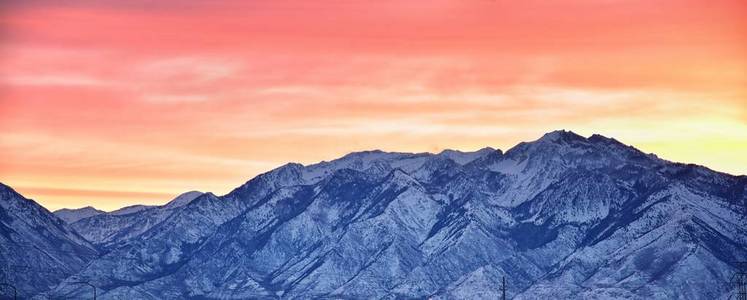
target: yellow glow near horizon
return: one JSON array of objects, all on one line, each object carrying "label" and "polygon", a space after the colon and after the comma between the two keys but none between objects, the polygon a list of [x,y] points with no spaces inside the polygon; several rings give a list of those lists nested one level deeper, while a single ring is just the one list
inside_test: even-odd
[{"label": "yellow glow near horizon", "polygon": [[4,6],[1,15],[0,67],[0,180],[51,209],[91,205],[106,211],[137,203],[160,204],[189,189],[224,194],[258,174],[290,161],[307,164],[336,158],[352,151],[376,149],[412,152],[437,152],[444,149],[475,150],[488,146],[505,150],[522,141],[535,140],[547,131],[566,129],[588,136],[596,132],[672,161],[701,164],[721,172],[747,174],[747,16],[745,1],[568,1],[561,4],[514,1],[437,1],[428,3],[315,1],[301,6],[282,1],[252,6],[230,1],[154,5],[147,3],[124,7],[113,4],[88,5],[74,1],[65,5],[41,0]]}]

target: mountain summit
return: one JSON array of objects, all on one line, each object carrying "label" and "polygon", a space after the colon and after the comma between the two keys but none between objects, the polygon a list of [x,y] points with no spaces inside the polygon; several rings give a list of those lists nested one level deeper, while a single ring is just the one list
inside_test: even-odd
[{"label": "mountain summit", "polygon": [[[474,152],[444,151],[440,153],[392,153],[380,151],[354,152],[336,160],[309,165],[288,164],[254,178],[225,195],[201,194],[187,204],[168,210],[168,215],[148,224],[147,229],[123,230],[104,241],[94,241],[102,254],[48,291],[34,290],[50,296],[85,297],[89,291],[75,282],[84,280],[100,288],[101,299],[191,299],[422,298],[453,299],[498,298],[503,277],[508,283],[508,296],[513,299],[562,298],[694,299],[726,297],[730,291],[727,281],[736,269],[735,262],[747,259],[747,177],[719,173],[700,166],[668,162],[607,137],[596,135],[587,138],[568,131],[555,131],[531,142],[521,143],[505,152],[489,148]],[[168,206],[132,213],[137,219],[166,213]],[[118,223],[106,221],[89,228],[116,227]],[[77,227],[73,225],[87,238],[91,230]]]}]

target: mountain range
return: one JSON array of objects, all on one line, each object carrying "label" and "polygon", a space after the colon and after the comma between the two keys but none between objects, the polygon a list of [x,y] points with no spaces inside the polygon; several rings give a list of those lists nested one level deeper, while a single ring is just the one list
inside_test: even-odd
[{"label": "mountain range", "polygon": [[90,208],[50,212],[4,185],[0,185],[0,262],[2,281],[14,285],[24,297],[90,298],[91,288],[80,281],[96,286],[100,299],[368,299],[432,298],[437,299],[499,299],[504,277],[508,299],[727,299],[732,291],[729,280],[737,269],[737,262],[747,260],[747,177],[720,173],[698,165],[669,162],[603,135],[584,137],[568,131],[553,131],[535,141],[521,143],[505,152],[488,147],[472,153],[449,150],[438,153],[355,152],[329,162],[306,165],[290,163],[255,177],[223,196],[191,191],[162,206],[137,206],[109,213]]}]

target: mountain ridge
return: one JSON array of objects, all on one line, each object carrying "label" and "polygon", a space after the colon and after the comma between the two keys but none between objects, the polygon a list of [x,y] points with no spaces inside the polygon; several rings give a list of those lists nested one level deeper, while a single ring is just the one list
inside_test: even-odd
[{"label": "mountain ridge", "polygon": [[[747,228],[747,177],[716,172],[704,167],[669,162],[598,134],[587,138],[565,131],[554,131],[532,142],[521,143],[504,152],[490,148],[474,152],[406,153],[375,151],[354,152],[335,160],[307,165],[290,163],[255,177],[223,196],[203,194],[144,231],[109,246],[106,253],[93,260],[72,278],[66,278],[47,294],[82,297],[86,291],[72,282],[84,279],[102,288],[102,299],[124,297],[150,299],[306,298],[310,297],[375,298],[419,297],[450,298],[481,298],[497,296],[500,279],[505,276],[516,299],[531,299],[541,297],[663,299],[667,298],[722,297],[729,293],[725,281],[734,269],[733,261],[747,258],[747,235],[739,228]],[[694,288],[681,289],[685,283]]]},{"label": "mountain ridge", "polygon": [[27,296],[51,288],[61,280],[76,273],[99,254],[96,249],[65,222],[37,203],[24,197],[7,185],[0,183],[0,251],[0,282],[13,284],[21,296]]},{"label": "mountain ridge", "polygon": [[[294,162],[288,162],[267,172],[290,165],[296,165],[300,167],[308,167],[325,164],[350,157],[359,156],[364,156],[370,154],[393,155],[409,155],[414,156],[421,155],[425,156],[430,155],[447,156],[453,153],[469,154],[486,153],[493,152],[499,155],[504,155],[515,148],[531,142],[520,142],[509,148],[504,152],[500,149],[487,146],[474,151],[468,151],[453,149],[444,149],[437,153],[431,152],[412,152],[386,151],[378,149],[355,151],[329,161],[323,160],[315,163],[305,164]],[[572,131],[563,129],[559,129],[544,134],[544,135],[533,142],[555,138],[566,135],[565,139],[574,139],[579,138],[594,143],[599,143],[614,144],[635,150],[648,157],[669,163],[683,166],[704,168],[708,171],[730,176],[747,178],[747,174],[733,174],[728,172],[715,170],[707,166],[694,163],[680,162],[663,159],[652,153],[646,153],[633,146],[625,144],[614,138],[595,133],[591,135],[587,138]],[[138,208],[140,209],[159,205],[148,205],[136,204],[131,206],[121,207],[108,213],[114,213],[131,208]],[[90,207],[97,210],[95,207],[89,206],[81,208],[65,208],[59,209],[56,211],[82,209]],[[182,194],[192,193],[197,191],[182,192]],[[475,161],[472,160],[467,163]],[[128,211],[123,213],[130,213]]]},{"label": "mountain ridge", "polygon": [[[84,217],[80,217],[69,223],[71,227],[83,236],[90,242],[103,250],[116,246],[140,234],[145,232],[170,216],[173,212],[190,203],[195,199],[205,194],[197,191],[190,191],[181,194],[165,204],[156,206],[137,205],[125,207],[111,212],[103,212]],[[54,213],[58,214],[63,212],[68,213],[78,213],[74,211],[60,211]]]}]

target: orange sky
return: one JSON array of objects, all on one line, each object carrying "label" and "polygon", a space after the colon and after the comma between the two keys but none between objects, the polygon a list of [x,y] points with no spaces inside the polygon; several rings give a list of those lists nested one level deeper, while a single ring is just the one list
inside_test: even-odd
[{"label": "orange sky", "polygon": [[289,161],[308,163],[332,159],[354,150],[439,151],[445,148],[469,150],[490,146],[504,150],[554,129],[570,129],[582,134],[602,133],[671,160],[696,163],[734,174],[747,174],[747,1],[261,1],[179,1],[31,1],[4,1],[0,6],[0,180],[51,209],[89,205],[108,210],[136,203],[159,204],[188,189],[225,193],[257,174]]}]

